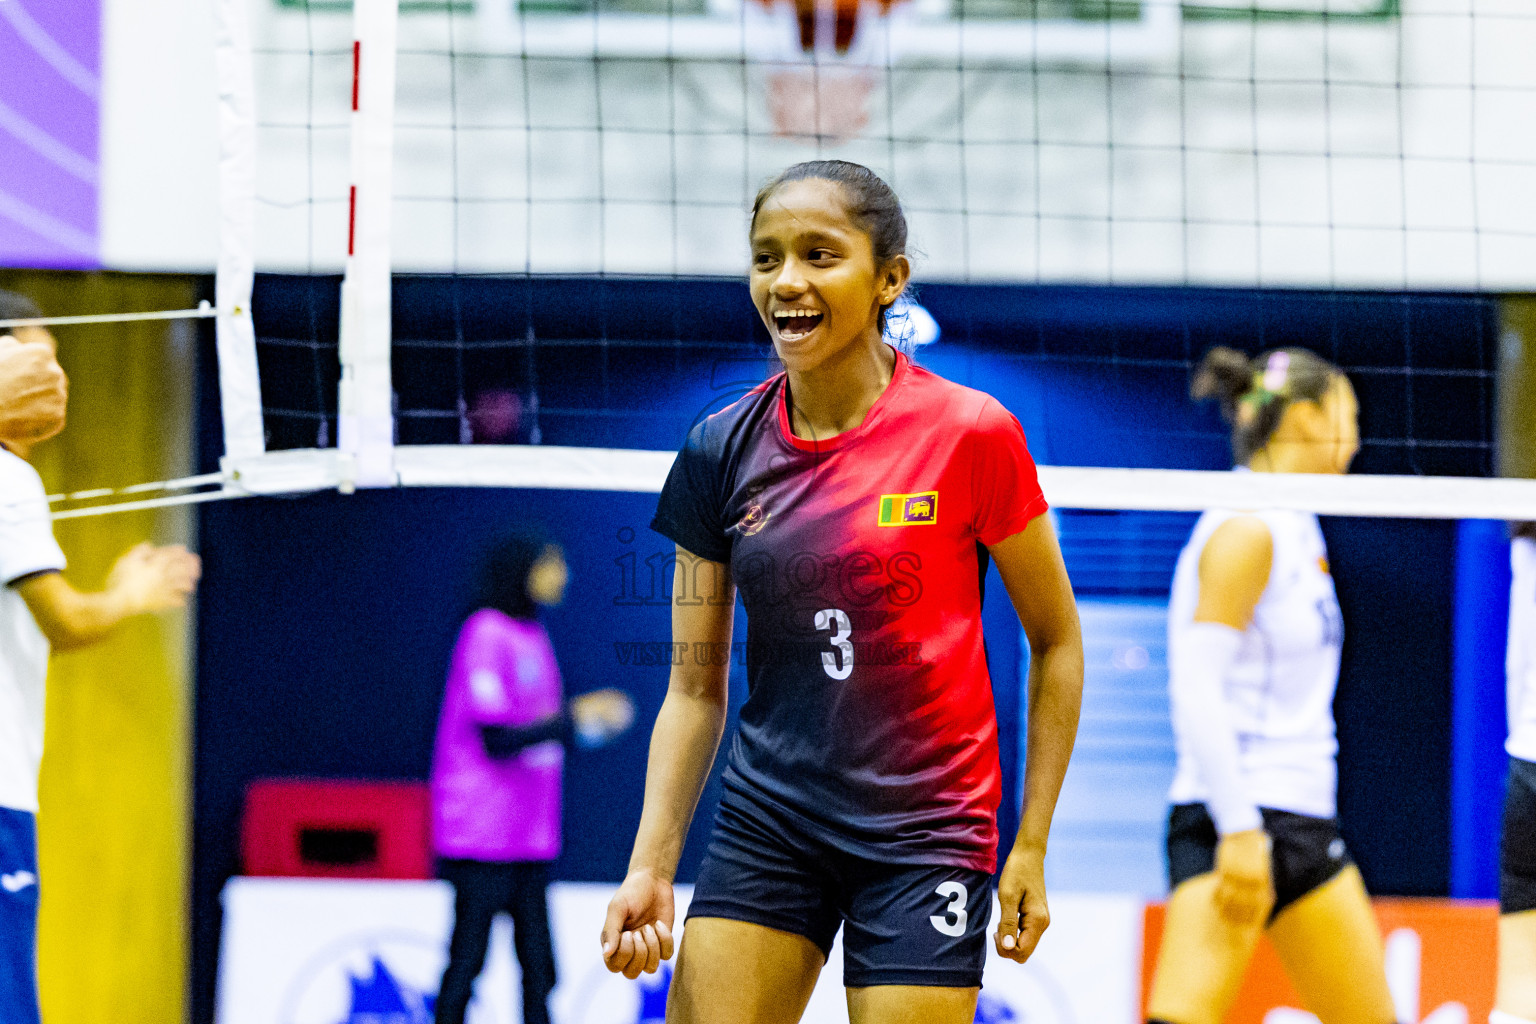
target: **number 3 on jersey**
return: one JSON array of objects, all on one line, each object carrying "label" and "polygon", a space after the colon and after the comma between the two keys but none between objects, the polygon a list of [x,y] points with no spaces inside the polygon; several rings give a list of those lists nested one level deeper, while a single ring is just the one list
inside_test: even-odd
[{"label": "number 3 on jersey", "polygon": [[959,937],[964,934],[968,923],[967,903],[968,899],[968,889],[963,883],[953,881],[943,883],[936,888],[935,894],[950,900],[942,913],[930,916],[930,921],[935,929],[942,934],[951,937]]},{"label": "number 3 on jersey", "polygon": [[852,672],[854,658],[854,648],[849,639],[851,635],[851,622],[849,616],[841,609],[832,608],[818,611],[815,617],[815,627],[819,630],[833,629],[834,633],[829,641],[836,650],[821,652],[821,660],[826,674],[834,680],[846,680]]}]

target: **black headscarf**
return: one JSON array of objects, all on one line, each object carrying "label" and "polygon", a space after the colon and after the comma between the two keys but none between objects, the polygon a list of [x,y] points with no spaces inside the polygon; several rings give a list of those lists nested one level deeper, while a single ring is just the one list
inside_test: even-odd
[{"label": "black headscarf", "polygon": [[538,527],[523,526],[507,534],[489,551],[482,564],[477,602],[477,607],[496,609],[513,618],[530,619],[537,617],[538,606],[528,592],[529,575],[534,565],[554,542]]}]

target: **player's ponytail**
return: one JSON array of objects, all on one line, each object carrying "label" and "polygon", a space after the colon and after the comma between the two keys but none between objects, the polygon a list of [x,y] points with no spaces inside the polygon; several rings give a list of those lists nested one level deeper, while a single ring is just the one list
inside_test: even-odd
[{"label": "player's ponytail", "polygon": [[[908,255],[908,226],[900,201],[889,185],[869,168],[853,162],[832,159],[802,162],[787,168],[760,189],[752,206],[751,221],[753,225],[762,207],[783,185],[802,180],[823,180],[840,185],[845,195],[849,215],[870,239],[876,266],[883,267],[898,256]],[[889,305],[880,310],[880,327],[883,332]]]},{"label": "player's ponytail", "polygon": [[1536,521],[1510,522],[1510,534],[1513,539],[1525,539],[1536,541]]},{"label": "player's ponytail", "polygon": [[1288,407],[1298,401],[1320,401],[1343,371],[1305,348],[1287,348],[1268,351],[1251,360],[1241,352],[1220,345],[1206,353],[1191,382],[1191,397],[1197,401],[1218,399],[1223,416],[1232,426],[1232,446],[1235,461],[1244,466],[1267,445]]}]

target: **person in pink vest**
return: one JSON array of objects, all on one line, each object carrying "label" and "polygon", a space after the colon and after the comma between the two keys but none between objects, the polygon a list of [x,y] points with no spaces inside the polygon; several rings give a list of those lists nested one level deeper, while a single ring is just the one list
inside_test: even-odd
[{"label": "person in pink vest", "polygon": [[561,850],[561,792],[565,745],[592,747],[606,743],[628,728],[635,714],[629,697],[615,689],[598,690],[566,701],[553,649],[538,610],[561,602],[569,574],[560,548],[535,531],[523,530],[508,536],[493,549],[483,567],[477,608],[464,623],[453,653],[436,738],[431,783],[434,846],[440,873],[455,889],[455,922],[435,1012],[437,1024],[463,1024],[474,982],[484,963],[493,918],[502,911],[512,915],[515,949],[523,979],[524,1024],[548,1024],[548,998],[556,979],[546,900],[549,866]]}]

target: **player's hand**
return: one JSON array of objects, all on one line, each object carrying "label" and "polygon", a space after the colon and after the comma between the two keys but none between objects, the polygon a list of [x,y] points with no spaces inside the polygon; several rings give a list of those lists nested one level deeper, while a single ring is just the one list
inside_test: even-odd
[{"label": "player's hand", "polygon": [[0,336],[0,436],[33,443],[48,439],[63,430],[67,401],[67,378],[58,363],[52,345],[21,342],[10,333]]},{"label": "player's hand", "polygon": [[1214,899],[1222,915],[1234,925],[1247,926],[1262,923],[1272,908],[1275,898],[1272,879],[1271,852],[1271,838],[1262,828],[1227,834],[1221,838],[1216,853],[1217,884]]},{"label": "player's hand", "polygon": [[607,688],[580,695],[570,700],[570,709],[578,741],[582,747],[590,749],[607,744],[630,728],[635,718],[634,704],[627,694],[617,689]]},{"label": "player's hand", "polygon": [[156,547],[146,543],[136,546],[119,558],[108,577],[107,588],[121,603],[127,614],[139,614],[184,608],[201,574],[200,558],[180,545]]},{"label": "player's hand", "polygon": [[998,885],[1001,914],[995,945],[1000,956],[1022,964],[1032,955],[1050,921],[1043,871],[1043,851],[1016,846],[1006,860]]},{"label": "player's hand", "polygon": [[672,883],[646,870],[634,870],[629,873],[610,903],[601,935],[604,962],[610,971],[634,980],[642,973],[655,973],[661,961],[670,959],[674,949],[672,930],[675,910]]}]

